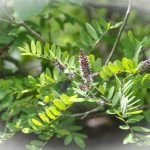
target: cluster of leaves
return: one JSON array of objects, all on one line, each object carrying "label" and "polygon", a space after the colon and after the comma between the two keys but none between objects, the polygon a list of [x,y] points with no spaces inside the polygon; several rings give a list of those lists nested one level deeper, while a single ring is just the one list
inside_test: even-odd
[{"label": "cluster of leaves", "polygon": [[[3,113],[1,117],[3,121],[6,121],[6,126],[4,132],[1,132],[1,142],[5,141],[11,137],[17,132],[21,130],[23,133],[28,134],[33,132],[39,136],[39,140],[35,140],[31,141],[30,145],[27,145],[27,149],[41,149],[55,133],[57,137],[64,137],[64,141],[65,145],[67,145],[72,142],[71,138],[81,147],[85,147],[84,140],[86,137],[84,134],[80,133],[81,127],[75,124],[75,119],[71,118],[65,120],[63,115],[65,110],[69,108],[73,103],[73,99],[77,97],[77,95],[72,96],[68,96],[64,94],[60,94],[54,89],[57,85],[56,81],[60,82],[56,79],[60,78],[56,70],[52,76],[49,70],[47,68],[46,72],[41,74],[39,78],[35,79],[35,78],[29,75],[28,79],[22,80],[18,79],[14,80],[1,80],[1,92],[0,90],[1,96],[1,102],[2,100],[1,111]],[[59,117],[59,122],[57,121]],[[32,93],[32,95],[29,94]],[[60,97],[60,99],[57,98]]]},{"label": "cluster of leaves", "polygon": [[[60,65],[62,64],[62,69],[64,64],[64,70],[65,70],[65,66],[69,69],[69,70],[68,70],[66,70],[66,74],[67,72],[72,71],[70,70],[76,68],[75,63],[75,56],[70,57],[69,53],[67,51],[63,52],[61,51],[60,47],[55,47],[57,46],[53,45],[52,44],[51,49],[48,43],[45,44],[44,48],[43,48],[38,40],[36,43],[33,41],[31,41],[31,46],[30,46],[26,43],[25,42],[23,49],[22,47],[18,48],[22,51],[22,55],[26,55],[30,56],[37,57],[50,60],[54,62],[57,61],[61,64]],[[56,63],[56,67],[61,70],[57,65]]]},{"label": "cluster of leaves", "polygon": [[135,61],[127,58],[123,58],[122,61],[122,62],[118,60],[114,61],[114,63],[109,62],[109,64],[108,65],[103,67],[102,71],[100,72],[100,76],[105,80],[106,80],[115,74],[116,74],[116,75],[120,73],[125,73],[123,72],[133,74],[139,71],[136,69],[137,65]]},{"label": "cluster of leaves", "polygon": [[[86,49],[88,49],[92,47],[92,49],[96,46],[97,42],[98,44],[101,39],[102,41],[102,39],[106,34],[109,30],[114,29],[118,27],[123,23],[121,22],[114,24],[110,25],[112,24],[109,22],[108,22],[102,18],[100,18],[99,21],[95,21],[95,20],[91,23],[93,24],[86,23],[85,25],[86,31],[81,32],[80,37],[81,35],[81,42],[79,44]],[[87,44],[88,42],[88,46]]]},{"label": "cluster of leaves", "polygon": [[[31,28],[24,24],[18,28],[17,23],[13,22],[13,26],[5,23],[3,29],[7,31],[9,27],[13,30],[9,32],[10,37],[4,36],[0,43],[2,45],[7,45],[6,50],[10,45],[10,55],[2,57],[1,65],[7,59],[15,64],[17,68],[16,75],[19,70],[19,76],[9,77],[5,79],[0,79],[0,100],[1,104],[0,109],[1,114],[1,119],[6,122],[4,132],[0,132],[0,138],[1,142],[10,138],[17,132],[21,131],[26,134],[33,133],[37,135],[38,139],[31,141],[27,148],[34,150],[42,149],[53,136],[64,139],[64,144],[67,145],[73,141],[82,148],[86,147],[84,141],[87,137],[82,132],[82,127],[77,124],[71,109],[74,107],[74,103],[79,103],[83,108],[85,104],[93,103],[97,111],[103,111],[115,116],[122,122],[121,129],[126,130],[130,132],[123,142],[124,144],[131,143],[150,145],[150,135],[146,134],[150,132],[150,130],[137,124],[145,117],[149,121],[149,112],[143,111],[143,104],[149,104],[150,73],[149,75],[149,60],[139,63],[141,55],[141,50],[149,46],[149,39],[148,35],[139,41],[130,30],[127,36],[123,38],[118,45],[120,51],[115,52],[124,56],[120,61],[120,56],[116,55],[118,58],[111,62],[107,65],[103,65],[104,59],[99,58],[97,54],[98,47],[101,40],[105,41],[105,44],[114,43],[109,33],[122,25],[122,22],[115,23],[111,23],[102,18],[97,21],[92,21],[92,23],[84,23],[88,21],[82,20],[83,16],[76,17],[76,12],[80,11],[82,15],[84,14],[78,5],[74,5],[77,1],[72,1],[73,5],[67,4],[63,0],[62,3],[56,2],[50,2],[51,5],[46,7],[42,13],[39,12],[49,3],[45,0],[39,11],[34,11],[33,16],[39,14],[38,18],[35,22],[29,19],[31,17],[30,14],[25,15],[19,7],[19,1],[15,8],[16,12],[14,15],[15,19],[28,20]],[[44,67],[42,71],[36,76],[29,75],[28,77],[23,77],[22,72],[24,64],[20,66],[20,61],[19,63],[13,59],[11,51],[17,47],[20,50],[24,60],[30,63],[30,59],[38,59]],[[39,40],[39,36],[48,39],[43,42],[35,40],[35,38]],[[7,65],[2,70],[6,69],[4,72],[10,71]],[[70,10],[66,12],[64,8],[68,5]],[[82,47],[82,56],[78,49]],[[91,111],[83,113],[84,117]],[[42,33],[40,35],[35,31],[32,28]],[[41,0],[37,4],[38,8],[41,4]],[[86,77],[90,77],[90,80],[85,80]],[[104,110],[100,109],[105,104]],[[30,0],[28,4],[32,3]],[[1,75],[5,77],[6,74]],[[95,50],[92,55],[93,50]]]},{"label": "cluster of leaves", "polygon": [[[138,66],[135,60],[132,60],[127,58],[123,58],[122,61],[117,60],[113,63],[109,63],[107,66],[101,67],[99,73],[101,78],[98,80],[102,82],[101,83],[104,81],[103,85],[96,83],[92,82],[90,87],[89,90],[84,90],[79,87],[81,86],[76,86],[78,87],[71,89],[73,90],[72,92],[82,96],[84,97],[75,98],[73,95],[74,99],[70,101],[79,102],[87,101],[94,102],[98,102],[98,97],[96,98],[92,98],[91,95],[91,91],[96,93],[100,92],[99,96],[106,101],[106,104],[112,108],[106,111],[110,114],[116,114],[118,119],[119,119],[125,123],[125,125],[119,127],[122,129],[128,129],[131,131],[130,135],[126,138],[124,143],[132,142],[133,143],[139,143],[140,139],[144,136],[133,132],[139,130],[144,127],[133,126],[130,126],[130,124],[138,122],[144,118],[144,117],[141,113],[144,111],[139,109],[139,108],[143,102],[134,95],[133,85],[135,84],[137,74],[139,74],[141,70],[138,69]],[[56,109],[62,110],[66,110],[66,106],[64,105],[69,105],[73,103],[68,101],[70,98],[66,95],[62,94],[59,99],[55,99],[54,98],[53,103],[54,104],[49,107],[44,108],[44,111],[40,112],[39,115],[40,119],[45,123],[44,125],[48,124],[50,123],[49,118],[53,121],[58,117],[55,116],[60,116],[60,112]],[[27,55],[40,57],[42,53],[40,47],[40,51],[38,50],[37,49],[35,54],[35,46],[31,46],[31,49],[30,51],[27,45],[26,47],[22,48],[19,50],[23,51],[23,55]],[[32,123],[37,126],[42,127],[43,127],[43,124],[36,119],[31,119]],[[48,52],[47,51],[48,56],[54,56],[54,54],[50,51],[56,51],[57,49],[55,46],[55,50],[50,48]],[[120,72],[125,74],[125,78],[119,77]],[[82,79],[80,76],[81,79],[75,78],[76,82],[76,83],[80,83]],[[79,74],[78,69],[73,71],[77,74]],[[111,79],[111,83],[110,85],[107,81]],[[112,83],[117,85],[116,87],[111,85]],[[143,131],[149,131],[149,129],[144,128],[145,130]],[[144,143],[147,143],[147,139],[145,139]],[[46,58],[45,56],[41,56],[41,58]],[[57,53],[54,58],[56,59],[57,57]],[[111,77],[115,77],[112,80]],[[33,42],[30,44],[33,45]],[[116,81],[115,83],[113,82]]]}]

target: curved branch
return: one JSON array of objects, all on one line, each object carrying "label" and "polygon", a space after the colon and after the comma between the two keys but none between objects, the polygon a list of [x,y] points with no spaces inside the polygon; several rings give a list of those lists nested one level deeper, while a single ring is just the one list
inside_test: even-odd
[{"label": "curved branch", "polygon": [[40,35],[39,33],[34,30],[24,22],[22,21],[18,22],[13,22],[16,24],[23,27],[28,30],[30,34],[37,38],[39,40],[45,43],[46,42],[45,38]]},{"label": "curved branch", "polygon": [[115,50],[119,42],[123,31],[125,27],[130,13],[132,0],[130,0],[128,6],[124,20],[122,25],[119,30],[117,37],[117,38],[113,47],[106,61],[105,65],[107,65],[111,58],[114,53]]}]

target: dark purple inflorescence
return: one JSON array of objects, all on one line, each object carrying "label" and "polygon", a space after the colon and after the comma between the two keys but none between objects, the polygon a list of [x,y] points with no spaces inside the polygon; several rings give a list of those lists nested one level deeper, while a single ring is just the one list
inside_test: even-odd
[{"label": "dark purple inflorescence", "polygon": [[90,66],[88,60],[88,58],[84,52],[84,50],[82,49],[80,49],[79,60],[80,66],[80,70],[82,77],[82,78],[85,84],[86,83],[90,83],[92,80]]},{"label": "dark purple inflorescence", "polygon": [[149,73],[150,71],[150,58],[146,59],[148,60],[143,61],[139,64],[138,69],[140,72],[145,72]]}]

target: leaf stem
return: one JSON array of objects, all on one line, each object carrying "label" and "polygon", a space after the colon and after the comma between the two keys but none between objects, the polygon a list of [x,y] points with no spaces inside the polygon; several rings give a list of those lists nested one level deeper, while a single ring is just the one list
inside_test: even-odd
[{"label": "leaf stem", "polygon": [[105,65],[107,65],[113,55],[116,48],[119,42],[123,31],[125,27],[130,14],[132,0],[129,0],[128,8],[127,9],[124,19],[123,23],[119,30],[116,40],[110,53],[106,61]]}]

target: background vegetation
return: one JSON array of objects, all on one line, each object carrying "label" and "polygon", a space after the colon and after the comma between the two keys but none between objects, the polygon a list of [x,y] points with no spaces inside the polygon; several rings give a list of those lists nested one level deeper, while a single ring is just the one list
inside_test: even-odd
[{"label": "background vegetation", "polygon": [[123,11],[103,8],[88,2],[73,0],[63,0],[59,1],[39,0],[35,1],[31,0],[26,1],[20,0],[10,0],[8,1],[1,1],[0,20],[0,103],[1,120],[5,123],[4,129],[0,134],[1,142],[7,140],[18,132],[22,132],[26,134],[33,133],[37,135],[37,138],[29,143],[25,148],[34,150],[43,148],[52,137],[63,138],[65,146],[73,142],[82,148],[86,147],[84,141],[87,137],[88,131],[84,130],[86,120],[98,116],[113,115],[112,120],[116,117],[119,121],[119,128],[123,130],[127,130],[127,135],[123,142],[124,144],[131,143],[135,143],[139,145],[150,145],[150,128],[143,127],[144,122],[150,123],[149,99],[150,95],[149,89],[150,87],[150,59],[148,58],[150,54],[149,48],[150,44],[150,39],[149,35],[150,31],[149,25],[146,21],[150,18],[139,18],[138,13],[134,10],[130,12],[130,2],[125,16],[126,7]]}]

